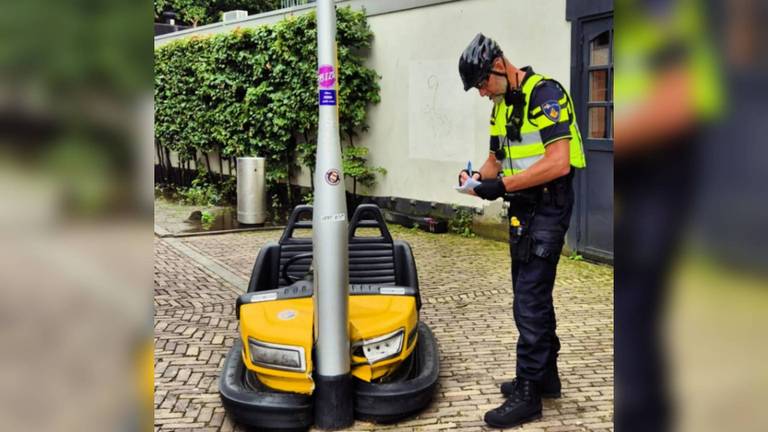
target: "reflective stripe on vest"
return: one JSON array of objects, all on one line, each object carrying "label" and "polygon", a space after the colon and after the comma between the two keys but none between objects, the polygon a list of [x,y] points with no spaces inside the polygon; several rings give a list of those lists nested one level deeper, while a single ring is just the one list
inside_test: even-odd
[{"label": "reflective stripe on vest", "polygon": [[[543,157],[545,149],[539,130],[555,123],[544,116],[540,106],[529,110],[531,95],[534,89],[545,77],[535,74],[529,76],[523,84],[522,90],[525,94],[525,104],[521,129],[521,141],[513,141],[506,138],[506,123],[512,112],[513,107],[507,107],[503,100],[495,106],[491,120],[490,135],[499,137],[505,157],[502,163],[503,175],[507,176],[519,173],[527,169]],[[586,166],[581,138],[570,101],[566,94],[558,102],[561,108],[559,122],[570,122],[570,164],[578,169]]]}]

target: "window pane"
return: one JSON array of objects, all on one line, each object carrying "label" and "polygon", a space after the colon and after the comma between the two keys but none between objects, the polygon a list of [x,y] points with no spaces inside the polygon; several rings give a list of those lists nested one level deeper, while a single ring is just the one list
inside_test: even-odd
[{"label": "window pane", "polygon": [[610,40],[608,30],[593,39],[590,45],[590,66],[609,65],[609,44]]},{"label": "window pane", "polygon": [[589,101],[608,101],[607,87],[608,75],[608,70],[597,70],[589,73],[590,78]]},{"label": "window pane", "polygon": [[614,111],[613,107],[611,107],[610,114],[611,118],[610,119],[610,138],[612,139],[614,135]]},{"label": "window pane", "polygon": [[606,107],[594,107],[589,109],[589,132],[588,136],[591,138],[607,138],[606,129]]}]

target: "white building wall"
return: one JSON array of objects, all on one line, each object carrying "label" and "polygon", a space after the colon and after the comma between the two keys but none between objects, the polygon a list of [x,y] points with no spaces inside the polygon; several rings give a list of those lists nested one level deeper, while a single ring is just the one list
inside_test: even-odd
[{"label": "white building wall", "polygon": [[381,102],[371,107],[369,113],[370,130],[360,139],[360,144],[369,148],[372,165],[385,167],[389,173],[369,192],[377,196],[391,196],[472,206],[480,206],[481,200],[454,192],[458,172],[472,159],[473,167],[478,167],[488,155],[488,127],[492,102],[479,96],[475,89],[464,92],[458,72],[458,57],[477,32],[481,32],[497,41],[508,59],[518,67],[532,65],[536,71],[557,78],[567,87],[570,73],[570,24],[565,19],[565,0],[528,1],[518,0],[468,0],[370,17],[368,21],[376,37],[367,64],[381,75]]},{"label": "white building wall", "polygon": [[[479,199],[457,193],[453,188],[459,171],[471,159],[474,167],[479,167],[487,156],[489,119],[492,103],[479,97],[476,90],[464,92],[458,72],[458,57],[477,32],[481,32],[497,41],[510,61],[518,67],[530,65],[538,72],[557,79],[568,89],[570,73],[570,23],[565,20],[565,0],[529,0],[396,1],[339,1],[339,6],[350,4],[354,8],[364,7],[369,14],[368,22],[374,34],[374,40],[366,64],[381,74],[381,103],[370,106],[368,120],[370,127],[355,143],[369,148],[369,164],[386,168],[387,175],[379,177],[375,187],[361,192],[368,195],[389,196],[479,207],[483,204]],[[274,21],[279,14],[272,13],[263,18],[252,17],[237,24],[243,28]],[[184,35],[218,32],[230,28],[212,24],[193,31],[185,31]],[[304,172],[293,181],[305,186],[310,184],[308,172]],[[166,35],[155,39],[156,48],[179,36]],[[290,13],[304,13],[312,7],[300,7]],[[412,8],[391,11],[399,6]]]}]

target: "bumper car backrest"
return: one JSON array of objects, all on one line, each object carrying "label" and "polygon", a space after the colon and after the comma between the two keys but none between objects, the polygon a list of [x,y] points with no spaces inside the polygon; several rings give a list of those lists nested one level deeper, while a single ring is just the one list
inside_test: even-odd
[{"label": "bumper car backrest", "polygon": [[[415,263],[410,246],[407,242],[399,240],[394,241],[384,221],[382,213],[379,207],[373,204],[361,204],[356,209],[349,226],[349,283],[385,286],[392,285],[402,286],[415,288],[417,292],[416,301],[419,308],[421,304],[418,292],[418,281]],[[356,232],[360,228],[373,228],[379,231],[379,235],[369,236],[361,236]]]},{"label": "bumper car backrest", "polygon": [[[379,208],[371,204],[364,204],[357,207],[349,225],[349,284],[365,284],[383,286],[390,286],[395,285],[397,281],[396,276],[393,240],[384,222]],[[379,235],[371,236],[359,236],[357,232],[359,228],[374,228],[379,231]]]},{"label": "bumper car backrest", "polygon": [[[279,242],[280,249],[278,265],[274,268],[275,272],[273,279],[277,287],[287,286],[293,283],[283,279],[280,271],[285,263],[300,254],[311,254],[313,249],[312,237],[297,237],[294,235],[297,228],[302,229],[312,229],[312,214],[313,208],[309,205],[299,205],[294,208]],[[308,272],[312,261],[311,256],[307,256],[291,264],[288,273],[293,276],[301,278]]]},{"label": "bumper car backrest", "polygon": [[253,267],[247,292],[262,291],[277,288],[278,286],[277,278],[279,277],[279,269],[280,247],[279,243],[273,242],[269,242],[260,249]]},{"label": "bumper car backrest", "polygon": [[[312,237],[294,237],[295,229],[312,229],[312,205],[299,205],[294,208],[281,237],[277,243],[273,242],[268,243],[260,250],[254,265],[249,283],[248,292],[269,290],[291,285],[290,281],[284,280],[281,276],[281,269],[285,263],[300,254],[307,254],[312,252]],[[307,256],[306,258],[302,258],[291,264],[288,273],[299,278],[303,277],[308,272],[311,262],[311,257]]]},{"label": "bumper car backrest", "polygon": [[[393,240],[379,207],[373,204],[363,204],[358,206],[350,220],[349,229],[349,283],[355,285],[394,286],[413,287],[417,293],[416,297],[417,307],[421,306],[418,280],[415,262],[410,245],[403,240]],[[255,262],[247,292],[268,290],[291,285],[280,274],[285,263],[298,255],[312,253],[312,237],[294,237],[295,229],[312,229],[312,205],[298,205],[293,211],[279,241],[266,244],[260,251]],[[288,273],[299,278],[303,277],[309,270],[312,258],[308,256],[297,260],[290,265]],[[362,236],[356,232],[361,228],[373,228],[378,230],[378,235]]]}]

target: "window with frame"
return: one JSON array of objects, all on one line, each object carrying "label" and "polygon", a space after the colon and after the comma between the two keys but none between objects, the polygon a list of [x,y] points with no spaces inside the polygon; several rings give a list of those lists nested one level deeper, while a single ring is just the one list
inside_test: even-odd
[{"label": "window with frame", "polygon": [[588,126],[588,137],[594,139],[613,139],[613,52],[612,48],[613,36],[613,31],[609,30],[598,35],[589,42],[588,59],[588,99],[587,104]]}]

